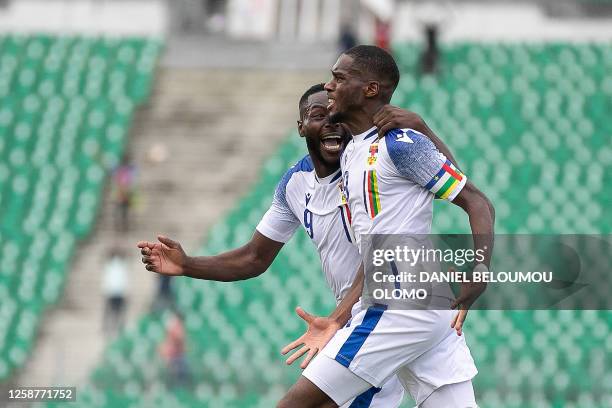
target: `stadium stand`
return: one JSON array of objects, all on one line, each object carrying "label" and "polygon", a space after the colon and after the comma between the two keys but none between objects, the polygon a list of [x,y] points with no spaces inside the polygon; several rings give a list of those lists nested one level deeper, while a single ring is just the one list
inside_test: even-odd
[{"label": "stadium stand", "polygon": [[39,323],[46,309],[59,299],[75,247],[91,230],[96,217],[106,176],[121,159],[134,108],[147,99],[161,43],[157,41],[139,38],[113,38],[37,35],[10,35],[0,37],[0,259],[0,382],[8,378],[14,370],[22,366],[33,344]]},{"label": "stadium stand", "polygon": [[[462,169],[491,199],[497,208],[497,233],[611,233],[612,220],[605,215],[607,187],[612,181],[611,122],[605,118],[612,109],[612,47],[608,44],[468,44],[446,45],[442,51],[443,72],[439,77],[415,76],[419,48],[415,45],[398,45],[394,50],[403,74],[394,102],[420,113],[452,147]],[[286,368],[278,350],[302,332],[303,326],[292,310],[298,304],[315,313],[329,313],[334,301],[322,278],[318,258],[305,234],[300,233],[285,247],[268,272],[255,280],[228,284],[178,279],[178,307],[185,315],[188,338],[188,359],[193,382],[171,392],[162,392],[168,387],[165,369],[156,351],[164,335],[165,314],[149,315],[110,345],[86,388],[79,391],[83,406],[271,407],[300,373],[298,367]],[[612,392],[612,348],[612,313],[603,311],[471,311],[466,334],[480,373],[474,383],[482,407],[603,407],[610,403]],[[275,185],[288,166],[305,154],[303,143],[293,132],[277,153],[266,162],[259,181],[229,215],[214,227],[201,253],[212,254],[244,244],[270,203]],[[470,232],[467,220],[460,210],[437,202],[434,220],[435,232]]]}]

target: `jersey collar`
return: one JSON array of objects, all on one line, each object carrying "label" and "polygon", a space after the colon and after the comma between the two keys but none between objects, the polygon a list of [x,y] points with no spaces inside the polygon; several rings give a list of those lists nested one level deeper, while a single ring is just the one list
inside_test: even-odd
[{"label": "jersey collar", "polygon": [[362,141],[370,138],[377,134],[378,130],[375,126],[374,126],[362,133],[353,136],[353,140],[356,142],[360,142]]},{"label": "jersey collar", "polygon": [[316,174],[316,171],[315,173],[315,177],[316,181],[320,184],[329,184],[339,179],[341,175],[341,171],[339,168],[337,171],[332,174],[328,176],[323,178],[319,178]]}]

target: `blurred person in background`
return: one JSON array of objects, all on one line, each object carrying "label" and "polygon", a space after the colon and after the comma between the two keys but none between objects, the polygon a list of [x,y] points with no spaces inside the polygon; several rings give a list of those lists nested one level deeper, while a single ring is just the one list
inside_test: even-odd
[{"label": "blurred person in background", "polygon": [[439,69],[438,63],[439,59],[438,35],[439,29],[436,24],[427,24],[423,27],[426,43],[425,47],[421,55],[421,74],[437,74]]},{"label": "blurred person in background", "polygon": [[168,384],[171,388],[184,387],[189,385],[191,376],[185,354],[186,344],[186,334],[182,314],[175,310],[166,321],[166,335],[158,350],[161,357],[164,361],[166,365],[168,377]]},{"label": "blurred person in background", "polygon": [[356,37],[353,29],[351,25],[346,23],[341,26],[339,40],[339,47],[341,53],[355,46],[357,43]]},{"label": "blurred person in background", "polygon": [[453,14],[452,3],[445,1],[439,1],[435,2],[425,2],[415,4],[414,15],[415,22],[421,27],[425,43],[419,61],[419,73],[426,75],[430,74],[435,75],[440,72],[440,53],[439,44],[440,34],[443,28],[450,26],[453,19]]},{"label": "blurred person in background", "polygon": [[383,19],[376,18],[375,29],[375,42],[374,40],[375,45],[391,53],[390,44],[390,39],[391,31],[390,22],[382,20]]},{"label": "blurred person in background", "polygon": [[105,300],[105,304],[103,318],[103,330],[109,337],[114,335],[122,329],[124,324],[127,300],[128,274],[126,261],[124,252],[119,247],[113,247],[108,253],[108,259],[104,269],[102,285],[102,289]]},{"label": "blurred person in background", "polygon": [[152,303],[151,308],[153,312],[159,312],[164,310],[175,306],[174,301],[174,294],[172,288],[172,277],[165,275],[160,275],[157,280],[157,291],[154,298]]},{"label": "blurred person in background", "polygon": [[130,153],[126,153],[120,165],[115,168],[112,179],[113,183],[113,196],[115,208],[115,222],[116,230],[122,232],[128,232],[130,224],[130,214],[133,207],[136,195],[135,179],[136,177],[136,166],[132,163]]}]

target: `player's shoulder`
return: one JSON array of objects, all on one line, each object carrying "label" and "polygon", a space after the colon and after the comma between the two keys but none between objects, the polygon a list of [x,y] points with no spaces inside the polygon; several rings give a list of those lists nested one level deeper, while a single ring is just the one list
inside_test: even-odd
[{"label": "player's shoulder", "polygon": [[393,129],[388,131],[385,135],[384,140],[388,151],[389,150],[412,150],[420,148],[431,143],[430,139],[428,137],[416,130],[408,128],[402,129]]},{"label": "player's shoulder", "polygon": [[404,129],[392,129],[385,134],[384,141],[387,153],[392,160],[395,161],[402,158],[416,158],[420,156],[425,152],[435,150],[435,146],[427,136],[413,129],[406,128]]},{"label": "player's shoulder", "polygon": [[310,175],[314,171],[314,167],[310,156],[306,155],[287,170],[281,179],[279,184],[279,188],[286,189],[291,180],[295,179],[301,175]]},{"label": "player's shoulder", "polygon": [[426,183],[431,179],[431,175],[438,171],[446,159],[443,154],[439,152],[431,140],[423,134],[413,129],[394,129],[386,134],[384,139],[386,147],[386,152],[388,159],[392,164],[392,169],[403,176],[421,184]]}]

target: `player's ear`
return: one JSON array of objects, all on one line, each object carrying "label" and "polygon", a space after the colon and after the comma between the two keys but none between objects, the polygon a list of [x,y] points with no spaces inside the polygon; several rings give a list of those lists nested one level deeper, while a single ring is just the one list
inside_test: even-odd
[{"label": "player's ear", "polygon": [[297,120],[297,122],[298,132],[300,137],[304,137],[303,130],[303,121],[301,120]]},{"label": "player's ear", "polygon": [[369,81],[366,87],[365,88],[364,94],[366,98],[373,98],[379,95],[380,89],[380,83],[376,81]]}]

